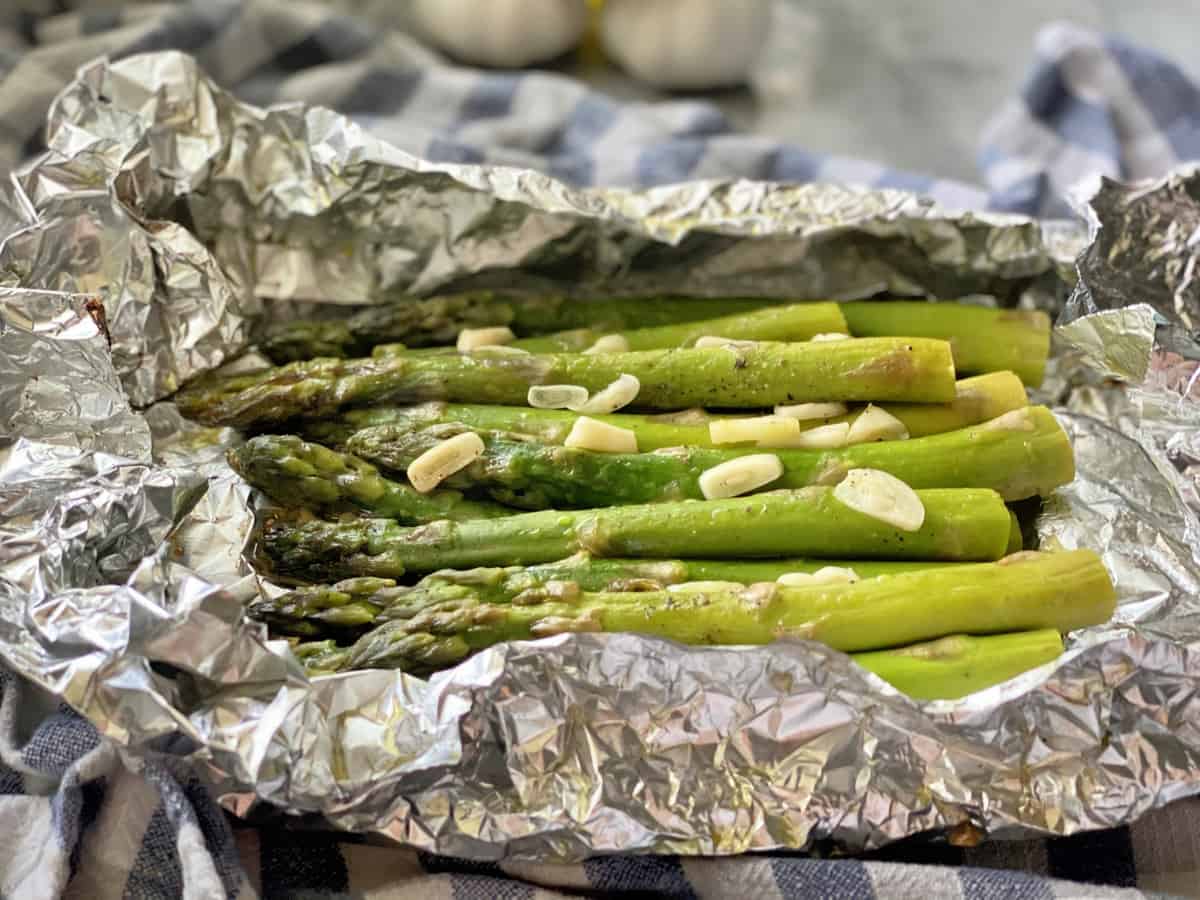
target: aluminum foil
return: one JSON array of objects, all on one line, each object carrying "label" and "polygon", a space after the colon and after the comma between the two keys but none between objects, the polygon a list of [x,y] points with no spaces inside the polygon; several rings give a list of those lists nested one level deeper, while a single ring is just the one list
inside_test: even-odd
[{"label": "aluminum foil", "polygon": [[[194,763],[229,810],[245,815],[261,804],[442,853],[478,858],[572,859],[612,850],[713,854],[835,843],[856,850],[935,828],[965,839],[1073,832],[1115,825],[1200,788],[1200,427],[1190,332],[1196,307],[1192,171],[1137,189],[1104,183],[1084,202],[1085,226],[945,211],[905,193],[731,182],[696,183],[642,192],[572,190],[534,172],[426,163],[397,152],[326,109],[253,109],[215,88],[184,55],[161,53],[87,66],[52,107],[48,153],[10,179],[0,222],[0,424],[10,443],[0,459],[0,659],[71,703],[130,754],[176,754]],[[690,648],[636,635],[573,634],[495,647],[428,681],[376,670],[308,680],[285,646],[242,618],[242,600],[263,588],[241,560],[254,498],[222,461],[238,435],[185,422],[165,399],[182,379],[237,357],[262,319],[299,302],[346,306],[405,292],[469,286],[826,296],[990,294],[1001,302],[1065,308],[1046,396],[1057,403],[1077,448],[1079,478],[1050,501],[1039,525],[1042,541],[1099,550],[1117,581],[1122,604],[1112,624],[1075,633],[1060,661],[958,702],[914,703],[831,649],[800,641],[749,648]]]}]

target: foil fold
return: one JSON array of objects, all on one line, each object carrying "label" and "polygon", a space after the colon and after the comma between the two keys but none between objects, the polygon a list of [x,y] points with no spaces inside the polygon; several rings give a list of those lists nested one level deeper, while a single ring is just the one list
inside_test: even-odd
[{"label": "foil fold", "polygon": [[[87,65],[50,110],[48,154],[15,174],[6,188],[0,261],[0,425],[9,444],[0,457],[0,660],[77,708],[131,755],[176,754],[198,767],[226,808],[244,816],[262,805],[458,857],[563,860],[616,851],[704,854],[821,846],[864,849],[922,831],[968,827],[995,837],[1062,834],[1125,823],[1154,806],[1200,791],[1200,523],[1200,417],[1188,334],[1197,313],[1189,223],[1196,171],[1137,188],[1104,183],[1084,203],[1084,225],[947,211],[901,192],[706,181],[645,191],[573,190],[531,171],[424,163],[395,150],[331,111],[291,105],[258,110],[219,90],[182,54],[161,53]],[[242,617],[243,601],[266,589],[243,560],[255,499],[223,461],[238,434],[187,423],[165,399],[184,379],[237,358],[262,322],[302,303],[337,309],[436,289],[490,286],[589,293],[602,285],[615,291],[834,297],[989,294],[999,302],[1063,310],[1047,391],[1077,447],[1079,478],[1050,501],[1038,524],[1042,542],[1102,552],[1122,601],[1113,623],[1075,633],[1061,660],[958,702],[914,703],[831,649],[801,641],[746,648],[690,648],[638,635],[573,634],[498,646],[426,681],[393,672],[356,672],[309,680],[285,646]]]}]

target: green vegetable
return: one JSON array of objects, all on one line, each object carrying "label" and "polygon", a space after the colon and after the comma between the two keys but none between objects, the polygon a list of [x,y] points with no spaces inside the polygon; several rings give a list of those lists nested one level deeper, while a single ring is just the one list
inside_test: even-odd
[{"label": "green vegetable", "polygon": [[[332,418],[301,423],[305,435],[312,440],[329,445],[344,444],[355,431],[374,426],[399,424],[426,425],[458,423],[473,429],[511,432],[531,437],[545,444],[562,444],[579,414],[563,410],[544,410],[525,407],[431,402],[412,406],[380,406],[346,410]],[[877,405],[902,421],[913,438],[951,431],[979,423],[1028,405],[1024,387],[1015,375],[1003,371],[957,381],[955,400],[947,404],[883,403]],[[700,408],[682,412],[648,415],[622,413],[592,416],[600,421],[636,432],[640,450],[647,451],[676,446],[713,447],[709,435],[709,421],[729,417],[710,415]],[[855,419],[861,410],[856,409],[844,416],[801,422],[801,429]]]},{"label": "green vegetable", "polygon": [[1052,628],[980,637],[954,635],[902,648],[853,654],[856,663],[890,683],[901,692],[920,700],[957,699],[1006,681],[1026,671],[1054,660],[1062,653],[1063,645],[1059,631]]},{"label": "green vegetable", "polygon": [[[396,617],[363,636],[352,648],[344,665],[349,668],[382,667],[425,673],[430,657],[447,666],[495,643],[541,637],[566,632],[633,632],[669,638],[687,644],[766,644],[783,637],[815,640],[844,651],[875,650],[960,634],[986,634],[1047,629],[1063,632],[1108,621],[1115,607],[1115,591],[1100,558],[1089,550],[1058,553],[1024,553],[993,563],[946,567],[876,577],[855,582],[792,587],[762,583],[739,589],[698,585],[663,591],[583,594],[570,600],[528,604],[486,604],[467,596],[414,610],[410,617]],[[894,677],[903,677],[904,659],[868,658]]]},{"label": "green vegetable", "polygon": [[597,392],[624,374],[636,376],[642,385],[635,404],[643,408],[670,409],[692,406],[745,407],[814,400],[949,402],[955,398],[954,373],[948,344],[940,340],[883,338],[811,344],[761,344],[747,348],[682,349],[589,355],[575,354],[537,355],[495,351],[437,356],[355,360],[320,359],[244,375],[202,378],[179,393],[175,400],[182,414],[207,424],[260,427],[294,418],[327,416],[344,407],[376,403],[435,399],[519,405],[526,402],[529,386],[549,384],[576,384]]},{"label": "green vegetable", "polygon": [[420,524],[442,519],[462,520],[510,515],[511,511],[492,503],[470,500],[451,490],[421,494],[409,486],[384,477],[370,464],[354,456],[306,442],[295,436],[264,435],[253,438],[228,453],[230,466],[249,483],[280,503],[305,506],[320,511],[335,511],[349,505],[378,516],[392,518],[408,524]]},{"label": "green vegetable", "polygon": [[[885,680],[898,690],[918,700],[957,699],[1007,681],[1026,671],[1054,660],[1063,651],[1060,633],[1052,628],[1039,630],[979,637],[955,635],[896,649],[850,654],[854,662]],[[333,641],[299,644],[295,649],[310,675],[328,674],[350,669],[354,648],[337,646]]]},{"label": "green vegetable", "polygon": [[457,522],[441,521],[410,529],[381,518],[339,523],[269,520],[261,536],[261,552],[276,573],[324,583],[353,575],[395,576],[405,571],[426,573],[440,569],[498,565],[526,565],[560,559],[582,550],[601,557],[674,558],[766,558],[798,556],[943,561],[994,560],[1006,553],[1012,520],[999,495],[992,491],[963,489],[918,491],[927,514],[919,531],[905,533],[842,504],[828,487],[812,487],[717,501],[689,501],[577,511],[541,511],[500,518]]},{"label": "green vegetable", "polygon": [[482,603],[526,603],[575,597],[582,591],[645,591],[688,582],[723,581],[745,584],[761,581],[774,581],[783,574],[797,572],[810,573],[831,565],[852,569],[860,578],[955,564],[951,563],[860,561],[845,562],[805,559],[751,561],[729,560],[651,560],[594,558],[582,553],[555,562],[533,566],[437,571],[411,586],[399,586],[390,578],[354,577],[329,585],[309,585],[269,598],[262,598],[249,605],[249,614],[283,633],[307,637],[353,634],[394,615],[393,610],[403,610],[403,618],[440,602],[468,597]]},{"label": "green vegetable", "polygon": [[[506,296],[489,290],[422,298],[408,298],[364,307],[345,319],[333,321],[301,320],[283,323],[271,329],[260,342],[260,349],[277,364],[323,357],[366,357],[376,345],[398,342],[414,347],[454,343],[461,329],[507,324],[520,336],[592,327],[604,333],[666,325],[753,311],[778,301],[731,298],[682,298],[636,297],[587,301],[556,295],[526,297]],[[844,331],[844,322],[834,308],[833,313]]]},{"label": "green vegetable", "polygon": [[[542,444],[504,432],[478,432],[485,444],[484,454],[443,483],[460,490],[481,489],[501,503],[526,509],[577,508],[703,498],[699,478],[706,469],[746,455],[769,452],[780,458],[785,471],[770,489],[793,488],[836,483],[849,468],[875,468],[891,473],[914,488],[991,488],[1009,501],[1045,495],[1074,478],[1074,459],[1069,439],[1051,412],[1043,407],[1028,407],[982,425],[918,439],[869,443],[829,450],[712,449],[680,447],[649,453],[614,454]],[[413,460],[442,441],[468,429],[454,424],[414,430],[400,424],[359,430],[347,443],[349,451],[386,469],[402,472]]]},{"label": "green vegetable", "polygon": [[841,308],[853,335],[860,337],[883,336],[905,336],[946,339],[952,344],[956,368],[963,374],[1010,370],[1016,372],[1026,384],[1036,387],[1041,384],[1049,353],[1051,324],[1046,312],[1027,310],[997,309],[966,304],[901,301],[863,301],[842,304]]},{"label": "green vegetable", "polygon": [[768,307],[751,311],[739,311],[712,319],[634,329],[611,331],[590,327],[543,336],[520,339],[509,345],[539,353],[587,351],[602,336],[613,333],[621,335],[628,342],[628,349],[634,351],[666,348],[689,347],[700,337],[711,336],[741,340],[792,342],[805,341],[821,333],[847,333],[847,324],[836,304],[817,302]]}]

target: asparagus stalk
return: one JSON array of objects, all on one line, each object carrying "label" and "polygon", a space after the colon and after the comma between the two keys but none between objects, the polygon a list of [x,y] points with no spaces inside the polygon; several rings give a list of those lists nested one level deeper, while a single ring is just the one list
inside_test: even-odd
[{"label": "asparagus stalk", "polygon": [[391,518],[410,524],[421,524],[441,519],[462,520],[506,516],[512,512],[494,503],[469,500],[451,489],[422,494],[410,487],[382,476],[374,466],[350,454],[334,451],[294,436],[264,435],[253,438],[229,452],[227,457],[231,467],[249,483],[280,503],[307,506],[323,512],[352,506],[378,516]]},{"label": "asparagus stalk", "polygon": [[[669,638],[687,644],[765,644],[782,637],[816,640],[843,651],[877,650],[958,634],[985,634],[1044,629],[1062,632],[1107,621],[1115,608],[1115,590],[1100,558],[1089,550],[1058,553],[1021,553],[993,563],[948,567],[882,576],[857,582],[794,587],[762,583],[741,589],[710,589],[706,586],[659,592],[588,593],[568,601],[526,605],[481,603],[462,598],[418,610],[411,618],[394,618],[363,636],[353,647],[346,663],[350,668],[379,667],[425,672],[431,657],[446,665],[497,643],[575,631],[633,632]],[[890,659],[893,675],[903,667]]]},{"label": "asparagus stalk", "polygon": [[[420,298],[408,298],[363,308],[346,319],[335,321],[300,320],[282,324],[269,331],[260,343],[260,349],[277,364],[322,357],[351,357],[368,355],[374,346],[398,341],[414,348],[453,343],[462,328],[502,325],[510,326],[517,334],[528,335],[572,329],[592,328],[604,333],[666,325],[753,311],[778,301],[731,298],[622,298],[592,301],[572,299],[559,295],[521,297],[501,295],[488,290]],[[834,309],[841,328],[829,330],[845,330],[845,323]]]},{"label": "asparagus stalk", "polygon": [[310,676],[332,674],[345,668],[349,659],[350,648],[339,646],[332,638],[326,640],[295,643],[291,646],[294,653]]},{"label": "asparagus stalk", "polygon": [[[1054,660],[1062,651],[1062,639],[1057,629],[1038,630],[980,637],[954,635],[897,649],[850,654],[857,664],[888,682],[899,691],[919,700],[957,699],[1007,681],[1026,671]],[[352,648],[338,646],[332,641],[298,644],[295,650],[310,675],[330,674],[351,668]]]},{"label": "asparagus stalk", "polygon": [[811,572],[832,565],[851,569],[861,578],[956,564],[950,563],[788,559],[755,561],[737,560],[668,560],[600,559],[581,552],[558,562],[524,567],[517,566],[435,571],[412,586],[400,586],[391,578],[354,577],[329,585],[309,585],[272,597],[259,598],[248,607],[249,614],[283,633],[305,637],[352,634],[392,617],[411,617],[417,610],[450,600],[468,598],[480,603],[530,603],[570,599],[585,591],[634,591],[657,590],[686,582],[719,581],[744,584],[775,580],[784,573]]},{"label": "asparagus stalk", "polygon": [[1050,319],[1043,311],[996,309],[965,304],[892,301],[842,303],[842,310],[852,334],[859,337],[894,335],[945,339],[951,342],[956,367],[962,373],[972,373],[1011,370],[1017,373],[1026,384],[1037,388],[1042,382],[1050,344]]},{"label": "asparagus stalk", "polygon": [[276,573],[322,583],[360,574],[391,578],[406,571],[426,573],[440,569],[500,565],[525,565],[561,559],[581,550],[600,557],[673,558],[772,558],[796,556],[943,561],[997,560],[1009,544],[1011,518],[999,495],[992,491],[962,489],[917,491],[926,511],[924,523],[917,532],[904,532],[841,504],[826,486],[715,501],[666,503],[575,511],[546,510],[496,519],[436,522],[416,528],[404,528],[389,520],[373,519],[336,523],[269,520],[261,535],[260,548],[265,560]]},{"label": "asparagus stalk", "polygon": [[[346,410],[334,418],[302,422],[303,433],[312,440],[332,446],[344,444],[355,431],[375,426],[399,424],[426,425],[457,423],[476,429],[510,432],[531,437],[545,444],[562,444],[578,416],[570,411],[533,409],[525,407],[431,402],[407,407],[381,406]],[[902,421],[913,438],[951,431],[982,422],[1027,405],[1025,389],[1019,378],[1010,372],[999,372],[958,380],[955,399],[948,404],[885,403],[877,405]],[[728,416],[710,415],[700,408],[677,413],[643,415],[622,413],[592,416],[600,421],[634,431],[642,451],[681,446],[713,447],[709,434],[709,421]],[[862,410],[856,409],[844,416],[801,422],[802,429],[844,421],[852,422]]]},{"label": "asparagus stalk", "polygon": [[383,402],[437,399],[519,405],[525,403],[529,386],[544,384],[576,384],[598,392],[624,373],[638,377],[641,386],[636,405],[654,409],[673,409],[690,406],[741,407],[812,400],[951,402],[954,398],[954,371],[947,342],[921,339],[880,338],[811,344],[763,344],[741,348],[655,350],[628,353],[543,355],[488,352],[460,355],[354,360],[319,359],[249,374],[202,379],[176,396],[182,413],[205,423],[249,427],[281,422],[290,418],[325,416],[343,407]]},{"label": "asparagus stalk", "polygon": [[1024,549],[1024,538],[1020,521],[1016,513],[1010,510],[1010,529],[1009,540],[1006,550],[1006,556],[1020,551]]},{"label": "asparagus stalk", "polygon": [[1063,652],[1062,636],[1055,628],[980,637],[955,635],[896,649],[858,653],[851,655],[856,663],[885,680],[903,693],[920,700],[957,699],[1006,681],[1024,672],[1054,660]]},{"label": "asparagus stalk", "polygon": [[[715,336],[739,340],[774,341],[805,341],[821,333],[847,333],[847,323],[836,304],[814,302],[768,307],[751,311],[738,311],[712,319],[618,331],[632,351],[691,346],[698,339],[705,336]],[[589,349],[606,332],[593,326],[537,337],[519,339],[510,345],[533,352],[578,352]]]},{"label": "asparagus stalk", "polygon": [[[783,475],[769,487],[776,489],[836,483],[849,468],[873,468],[889,472],[915,488],[991,488],[1009,501],[1045,495],[1074,478],[1074,459],[1069,439],[1051,412],[1043,407],[1029,407],[971,428],[912,440],[869,443],[829,450],[772,450],[784,465]],[[736,449],[672,448],[653,453],[614,454],[547,445],[502,432],[479,432],[485,447],[484,454],[444,482],[447,487],[484,490],[498,502],[524,509],[573,508],[704,498],[699,481],[703,471],[738,457],[764,452],[758,448]],[[458,425],[431,426],[420,430],[396,425],[365,429],[353,435],[346,445],[353,453],[384,468],[401,472],[416,458],[445,439],[468,430]]]}]

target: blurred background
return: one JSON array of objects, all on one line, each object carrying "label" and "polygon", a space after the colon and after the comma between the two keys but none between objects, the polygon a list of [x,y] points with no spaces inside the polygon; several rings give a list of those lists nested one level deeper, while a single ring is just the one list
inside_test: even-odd
[{"label": "blurred background", "polygon": [[[1083,172],[1145,178],[1200,155],[1200,93],[1182,76],[1200,76],[1194,45],[1198,14],[1194,0],[1133,4],[1119,0],[1012,0],[1004,4],[947,0],[424,0],[193,0],[189,2],[121,3],[114,0],[0,0],[0,167],[39,151],[38,133],[52,97],[92,58],[171,48],[192,52],[212,78],[251,102],[308,101],[343,110],[401,149],[442,161],[483,161],[542,168],[575,183],[627,183],[635,166],[602,163],[640,150],[672,161],[635,184],[724,174],[791,180],[829,180],[918,190],[953,206],[982,206],[1047,216],[1067,215],[1063,196]],[[600,147],[578,119],[604,94],[623,104],[624,114]],[[747,134],[731,157],[717,140],[690,167],[679,160],[708,135]],[[516,70],[548,71],[576,79],[600,93],[585,97],[562,81],[505,79]],[[446,63],[476,67],[501,78],[455,75]],[[790,153],[785,165],[754,167],[771,153]],[[423,80],[425,96],[412,98],[414,80]],[[646,101],[684,101],[650,108]]]},{"label": "blurred background", "polygon": [[[1200,28],[1200,7],[1192,0],[1159,0],[1135,4],[1122,0],[1010,0],[1004,3],[950,0],[777,0],[769,3],[772,22],[744,89],[699,91],[715,102],[738,128],[798,144],[814,152],[869,158],[889,166],[975,182],[979,180],[975,159],[985,121],[1019,89],[1036,51],[1036,34],[1044,25],[1061,21],[1124,38],[1172,59],[1193,77],[1200,76],[1200,59],[1194,51]],[[548,66],[573,75],[618,98],[648,100],[662,96],[663,91],[610,63],[601,65],[587,50],[555,60]],[[641,21],[654,24],[654,7],[676,7],[644,41],[660,46],[678,42],[688,20],[711,6],[726,7],[726,15],[755,16],[739,10],[756,4],[722,0],[624,0],[649,10]],[[412,4],[387,0],[352,0],[338,6],[376,20],[421,33]],[[701,57],[737,53],[728,43],[709,46],[697,39],[693,49]]]}]

